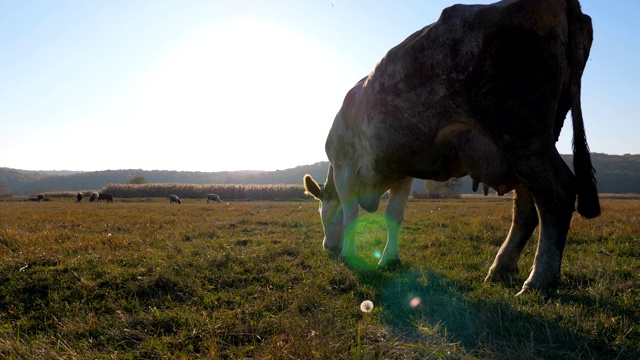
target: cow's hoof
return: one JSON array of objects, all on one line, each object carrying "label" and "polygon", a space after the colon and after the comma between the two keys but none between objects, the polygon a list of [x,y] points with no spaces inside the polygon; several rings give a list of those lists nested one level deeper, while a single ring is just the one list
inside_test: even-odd
[{"label": "cow's hoof", "polygon": [[385,261],[381,261],[377,264],[379,268],[388,269],[393,269],[397,268],[401,266],[401,262],[399,258],[395,258],[397,259],[390,259]]},{"label": "cow's hoof", "polygon": [[357,259],[358,257],[355,252],[348,252],[342,251],[339,256],[342,261],[345,262],[351,262]]},{"label": "cow's hoof", "polygon": [[536,292],[545,297],[549,297],[557,292],[558,284],[557,282],[552,282],[548,284],[543,285],[539,284],[535,284],[528,281],[526,281],[521,290],[514,296],[518,297],[523,295],[532,293]]},{"label": "cow's hoof", "polygon": [[514,295],[514,297],[520,297],[525,295],[530,294],[536,293],[546,297],[548,294],[546,290],[533,288],[528,287],[525,285],[519,292]]},{"label": "cow's hoof", "polygon": [[515,297],[519,297],[522,296],[531,291],[529,288],[525,287],[523,287],[519,292],[515,294]]},{"label": "cow's hoof", "polygon": [[518,273],[518,269],[516,268],[514,269],[505,267],[497,268],[492,267],[489,271],[487,276],[485,277],[484,282],[500,282],[510,284],[512,283],[514,278]]},{"label": "cow's hoof", "polygon": [[342,250],[338,249],[325,248],[330,258],[335,259],[337,259],[341,257],[341,251]]}]

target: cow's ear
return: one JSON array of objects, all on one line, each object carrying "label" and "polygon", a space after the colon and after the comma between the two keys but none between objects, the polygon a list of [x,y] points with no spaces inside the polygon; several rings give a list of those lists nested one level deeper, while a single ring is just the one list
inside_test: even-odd
[{"label": "cow's ear", "polygon": [[322,196],[322,192],[320,187],[318,184],[310,175],[306,174],[304,177],[304,182],[305,194],[313,196],[316,200],[321,200]]}]

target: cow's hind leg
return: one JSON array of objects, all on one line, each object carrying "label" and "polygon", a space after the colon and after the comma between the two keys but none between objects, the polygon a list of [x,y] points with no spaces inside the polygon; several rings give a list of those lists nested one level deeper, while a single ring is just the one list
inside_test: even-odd
[{"label": "cow's hind leg", "polygon": [[411,188],[413,178],[408,178],[395,187],[391,189],[389,203],[385,212],[385,218],[388,234],[387,242],[378,265],[381,267],[386,267],[396,265],[400,263],[399,254],[399,232],[404,216],[406,205]]},{"label": "cow's hind leg", "polygon": [[550,156],[539,156],[526,158],[515,166],[518,174],[531,194],[537,207],[540,221],[540,232],[538,246],[531,272],[519,295],[530,289],[537,289],[544,292],[557,287],[559,283],[562,258],[572,214],[575,208],[576,188],[574,176],[555,149]]},{"label": "cow's hind leg", "polygon": [[523,249],[538,224],[538,216],[533,198],[527,189],[522,184],[515,189],[512,224],[506,239],[499,250],[491,267],[485,281],[505,279],[509,279],[518,272],[518,262]]}]

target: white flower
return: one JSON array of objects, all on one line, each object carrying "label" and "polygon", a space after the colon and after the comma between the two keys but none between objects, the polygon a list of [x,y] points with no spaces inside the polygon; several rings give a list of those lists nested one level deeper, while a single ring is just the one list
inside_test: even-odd
[{"label": "white flower", "polygon": [[373,302],[369,300],[366,300],[361,303],[360,308],[362,312],[369,313],[373,311],[374,306]]}]

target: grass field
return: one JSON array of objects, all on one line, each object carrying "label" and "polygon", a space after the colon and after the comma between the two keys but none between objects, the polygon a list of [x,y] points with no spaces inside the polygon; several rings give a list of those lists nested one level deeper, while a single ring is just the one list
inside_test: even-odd
[{"label": "grass field", "polygon": [[[535,240],[526,247],[520,266],[520,273],[513,284],[482,282],[510,225],[512,203],[508,200],[474,199],[410,202],[401,236],[402,267],[392,270],[376,270],[376,257],[384,247],[385,229],[381,213],[363,215],[357,232],[358,260],[350,265],[330,257],[321,248],[322,231],[315,202],[236,202],[209,205],[202,200],[185,200],[182,205],[170,205],[166,199],[92,204],[56,199],[46,202],[0,202],[0,359],[152,358],[395,359],[604,359],[640,359],[640,200],[603,200],[603,216],[589,221],[574,216],[563,263],[562,280],[558,293],[546,298],[536,293],[513,297],[526,278],[535,250]],[[375,305],[371,313],[360,312],[360,303],[369,299]]]}]

